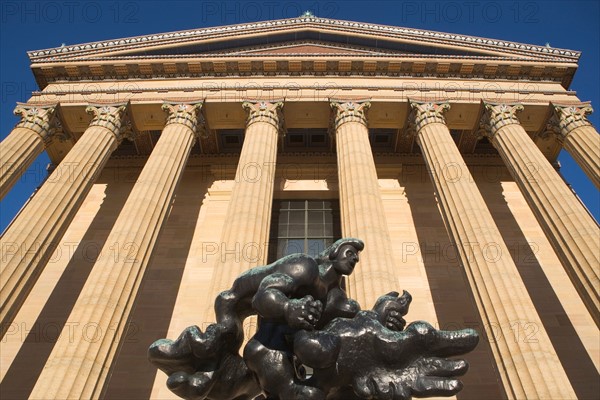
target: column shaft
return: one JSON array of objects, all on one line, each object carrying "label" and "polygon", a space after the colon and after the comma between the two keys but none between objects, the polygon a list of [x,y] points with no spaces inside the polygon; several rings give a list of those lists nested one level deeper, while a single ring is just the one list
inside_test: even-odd
[{"label": "column shaft", "polygon": [[360,263],[349,279],[348,289],[349,296],[355,299],[365,308],[371,307],[379,296],[398,289],[398,281],[394,269],[394,263],[391,242],[384,211],[373,155],[371,149],[366,122],[364,115],[369,103],[331,103],[336,112],[336,142],[342,231],[343,237],[355,237],[365,241],[365,248],[360,255]]},{"label": "column shaft", "polygon": [[[36,399],[59,398],[99,398],[121,338],[125,335],[130,312],[161,229],[167,217],[172,200],[195,139],[194,129],[181,123],[171,123],[166,126],[117,219],[104,246],[68,319],[66,326],[93,324],[102,335],[96,340],[90,340],[89,334],[80,329],[73,334],[65,328],[55,346],[38,380],[30,398]],[[188,106],[190,113],[195,113],[196,106]]]},{"label": "column shaft", "polygon": [[502,105],[486,105],[487,131],[491,138],[493,144],[506,164],[558,256],[562,264],[597,325],[600,326],[600,228],[533,142],[519,123],[515,114],[523,107]]},{"label": "column shaft", "polygon": [[600,136],[586,117],[594,111],[588,103],[583,103],[578,105],[560,105],[554,104],[554,114],[548,124],[548,130],[554,132],[567,150],[599,190],[600,188]]},{"label": "column shaft", "polygon": [[0,200],[7,194],[20,177],[34,161],[44,150],[44,144],[43,140],[38,134],[31,130],[23,128],[15,128],[7,138],[0,143],[0,153],[1,157],[0,174]]},{"label": "column shaft", "polygon": [[600,136],[593,126],[583,126],[573,130],[564,140],[564,147],[579,165],[594,184],[600,191]]},{"label": "column shaft", "polygon": [[15,110],[15,114],[21,115],[22,119],[13,130],[0,144],[0,200],[7,194],[20,177],[45,148],[45,143],[49,138],[53,130],[53,125],[55,121],[55,107],[38,108],[34,106],[20,105]]},{"label": "column shaft", "polygon": [[[412,104],[416,117],[417,139],[430,173],[442,215],[451,239],[456,246],[484,325],[505,388],[509,398],[575,398],[571,386],[507,248],[484,201],[445,124],[441,114],[448,105]],[[534,340],[524,340],[522,335],[529,325],[539,329]]]},{"label": "column shaft", "polygon": [[[118,144],[116,131],[105,126],[90,126],[62,162],[51,175],[7,230],[1,240],[0,299],[0,317],[1,335],[3,336],[23,302],[56,248],[61,238],[109,157]],[[113,110],[112,118],[119,119],[125,107],[119,110]]]},{"label": "column shaft", "polygon": [[[281,103],[243,103],[249,114],[244,141],[236,172],[235,181],[225,220],[224,228],[220,243],[220,257],[216,264],[210,291],[211,301],[220,292],[229,288],[237,277],[244,271],[265,263],[268,252],[268,244],[273,196],[279,125],[279,109],[284,105]],[[212,307],[207,313],[204,321],[212,321],[213,312]]]}]

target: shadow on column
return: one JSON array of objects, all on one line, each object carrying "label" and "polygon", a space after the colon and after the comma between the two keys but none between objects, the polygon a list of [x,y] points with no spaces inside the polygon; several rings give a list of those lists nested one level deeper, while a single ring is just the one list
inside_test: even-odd
[{"label": "shadow on column", "polygon": [[[136,178],[128,175],[126,181],[106,181],[102,175],[96,183],[103,184],[108,183],[106,187],[105,196],[99,209],[77,247],[73,250],[73,255],[41,311],[40,315],[32,327],[22,327],[29,331],[20,349],[0,385],[0,399],[28,398],[52,351],[55,343],[70,314],[73,307],[91,271],[100,250],[104,245],[121,209],[124,204]],[[82,329],[82,326],[73,326],[72,329]],[[61,255],[68,255],[64,248]]]},{"label": "shadow on column", "polygon": [[[146,399],[150,398],[157,370],[147,359],[147,348],[156,340],[167,336],[185,266],[191,246],[199,212],[207,190],[206,182],[199,183],[194,181],[194,176],[186,172],[177,190],[172,208],[164,227],[156,244],[155,250],[142,281],[132,310],[127,332],[122,339],[120,349],[118,349],[109,379],[105,385],[102,398],[111,399]],[[198,310],[202,310],[203,295],[198,292]],[[197,320],[197,324],[202,327],[202,321]],[[164,380],[166,386],[166,374]]]},{"label": "shadow on column", "polygon": [[429,176],[423,166],[421,173],[403,182],[415,227],[431,293],[440,328],[452,330],[466,328],[476,329],[481,337],[479,344],[475,350],[464,357],[470,364],[469,372],[461,378],[465,387],[456,397],[462,400],[507,399],[488,340],[483,329],[483,323],[480,317],[466,276],[454,247],[451,243],[439,211]]},{"label": "shadow on column", "polygon": [[[530,244],[519,226],[505,200],[501,182],[484,182],[478,181],[481,193],[495,221],[516,265],[530,297],[556,351],[575,393],[579,399],[597,399],[600,392],[600,377],[591,359],[538,261]],[[557,262],[554,268],[564,268]],[[568,280],[566,284],[572,284]]]}]

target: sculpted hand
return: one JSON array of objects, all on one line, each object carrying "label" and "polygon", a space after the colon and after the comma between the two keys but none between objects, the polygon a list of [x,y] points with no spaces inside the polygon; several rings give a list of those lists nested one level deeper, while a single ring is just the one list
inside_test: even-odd
[{"label": "sculpted hand", "polygon": [[285,306],[285,318],[289,326],[295,329],[313,330],[321,315],[323,307],[320,301],[316,300],[311,296],[306,296],[300,299],[290,299]]},{"label": "sculpted hand", "polygon": [[412,298],[408,292],[403,291],[403,295],[399,297],[399,293],[394,291],[380,297],[377,301],[373,309],[378,315],[378,319],[380,323],[389,329],[396,331],[402,331],[406,325],[406,321],[402,317],[407,314]]}]

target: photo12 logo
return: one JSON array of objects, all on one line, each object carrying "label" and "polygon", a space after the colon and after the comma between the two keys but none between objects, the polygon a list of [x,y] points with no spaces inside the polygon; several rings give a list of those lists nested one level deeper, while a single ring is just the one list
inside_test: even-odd
[{"label": "photo12 logo", "polygon": [[110,2],[100,1],[1,1],[0,6],[0,19],[1,23],[40,24],[50,24],[97,23],[101,22],[118,24],[125,23],[139,23],[138,14],[140,10],[140,3],[132,1],[114,1]]}]

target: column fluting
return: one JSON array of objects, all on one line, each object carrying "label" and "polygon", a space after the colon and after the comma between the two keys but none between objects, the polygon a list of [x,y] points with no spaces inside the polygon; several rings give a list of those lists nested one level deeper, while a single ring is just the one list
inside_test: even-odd
[{"label": "column fluting", "polygon": [[128,319],[140,285],[172,203],[173,197],[196,139],[200,117],[201,104],[164,104],[163,109],[169,113],[166,124],[156,145],[146,163],[117,219],[76,303],[66,324],[70,327],[93,324],[97,332],[103,332],[97,340],[91,340],[83,330],[65,329],[59,338],[38,380],[30,398],[36,399],[57,398],[99,398],[121,339],[125,336]]},{"label": "column fluting", "polygon": [[586,115],[591,114],[594,110],[587,104],[577,106],[566,106],[554,105],[554,109],[555,113],[549,124],[550,130],[554,131],[564,147],[578,164],[599,190],[600,188],[600,135],[587,118]]},{"label": "column fluting", "polygon": [[4,140],[0,144],[0,200],[7,194],[20,177],[40,154],[44,151],[45,147],[50,140],[54,130],[54,126],[56,119],[56,106],[43,107],[24,104],[20,104],[15,108],[14,113],[21,116],[21,120]]},{"label": "column fluting", "polygon": [[111,106],[93,107],[89,106],[87,111],[94,114],[94,118],[82,136],[71,150],[5,232],[1,240],[0,295],[0,332],[3,336],[55,249],[106,162],[121,141],[124,126],[123,117],[126,111],[126,106]]},{"label": "column fluting", "polygon": [[[506,245],[445,123],[443,112],[450,107],[447,103],[421,103],[411,102],[412,113],[410,118],[430,174],[441,213],[451,240],[456,247],[484,325],[507,394],[511,399],[534,398],[575,398],[573,390],[523,283]],[[535,340],[525,340],[523,335],[528,325],[538,328]]]},{"label": "column fluting", "polygon": [[523,109],[522,105],[492,104],[485,104],[485,112],[482,121],[486,133],[504,161],[570,278],[597,325],[600,326],[600,228],[581,203],[574,195],[561,177],[533,142],[517,119],[516,113]]},{"label": "column fluting", "polygon": [[353,273],[349,276],[347,289],[350,296],[359,302],[363,308],[371,308],[379,296],[398,289],[398,281],[394,268],[394,262],[391,242],[384,211],[375,165],[368,134],[366,112],[370,106],[369,102],[334,102],[330,103],[334,112],[333,127],[335,131],[338,171],[339,191],[342,231],[343,237],[355,237],[365,241],[365,248],[360,255],[360,261]]},{"label": "column fluting", "polygon": [[[220,292],[229,288],[237,277],[244,271],[256,266],[266,264],[267,257],[277,153],[277,145],[283,119],[281,112],[283,102],[245,102],[241,105],[248,113],[244,140],[235,176],[235,181],[225,219],[223,232],[219,244],[220,255],[214,270],[210,293],[211,301]],[[212,307],[207,311],[205,321],[212,321],[213,312]]]}]

